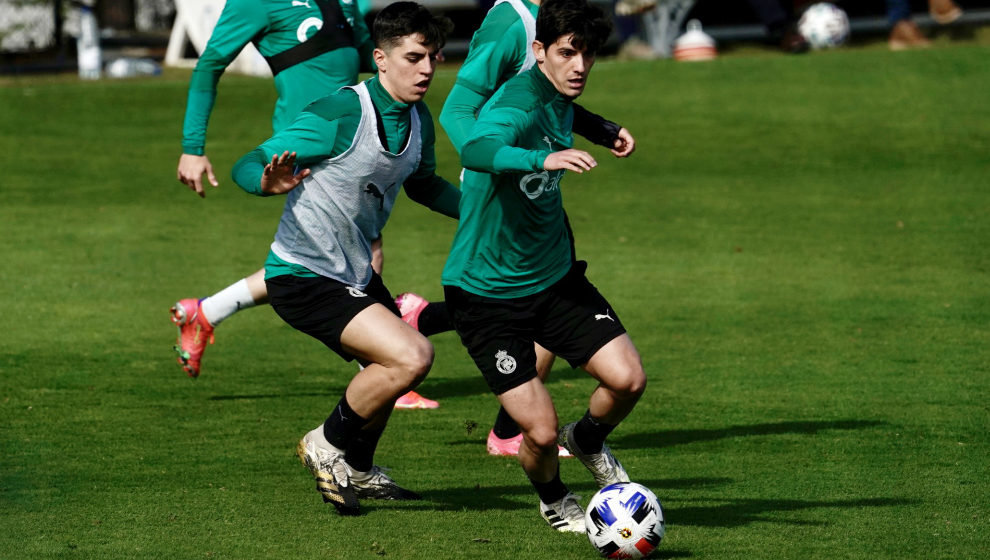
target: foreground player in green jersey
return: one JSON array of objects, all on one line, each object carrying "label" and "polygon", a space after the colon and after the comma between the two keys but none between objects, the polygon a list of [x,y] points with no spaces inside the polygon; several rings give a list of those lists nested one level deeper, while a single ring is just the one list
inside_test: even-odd
[{"label": "foreground player in green jersey", "polygon": [[317,481],[317,490],[343,514],[358,514],[358,498],[415,499],[417,494],[401,488],[373,464],[373,455],[397,398],[423,380],[433,363],[433,347],[424,336],[402,321],[391,295],[372,265],[371,243],[380,236],[401,187],[415,201],[456,219],[460,194],[456,187],[436,175],[433,120],[423,100],[433,77],[438,53],[452,24],[413,2],[395,2],[378,13],[373,30],[377,76],[312,103],[292,123],[238,161],[233,170],[234,181],[250,193],[264,196],[288,193],[286,203],[264,271],[272,307],[289,325],[318,339],[346,360],[357,359],[365,367],[352,378],[339,402],[323,423],[304,435],[297,452]]},{"label": "foreground player in green jersey", "polygon": [[[477,118],[478,112],[499,87],[512,77],[531,68],[535,62],[532,46],[536,31],[535,20],[541,0],[498,0],[487,14],[480,27],[473,35],[468,54],[457,75],[457,79],[445,102],[439,119],[459,155]],[[628,130],[574,104],[574,131],[593,142],[609,148],[616,157],[626,157],[632,154],[636,143]],[[500,409],[487,438],[487,452],[492,455],[517,455],[523,438],[519,428],[504,409]],[[537,345],[537,371],[542,378],[548,375],[554,361],[554,355]],[[414,294],[402,294],[403,301],[418,297]],[[560,448],[560,456],[568,456],[567,450]]]},{"label": "foreground player in green jersey", "polygon": [[[584,532],[584,510],[560,479],[557,444],[563,445],[589,469],[600,487],[630,479],[604,442],[616,425],[629,414],[646,387],[646,377],[637,351],[611,305],[586,278],[583,264],[573,260],[571,233],[565,221],[560,183],[565,170],[583,173],[598,165],[589,153],[572,148],[573,100],[583,92],[596,54],[612,27],[601,11],[583,0],[546,0],[537,15],[534,50],[537,66],[508,81],[485,105],[462,150],[462,163],[465,167],[458,229],[441,279],[456,330],[492,390],[524,434],[518,460],[539,495],[541,516],[558,531]],[[555,407],[536,370],[535,342],[583,369],[598,381],[584,417],[558,431]]]}]

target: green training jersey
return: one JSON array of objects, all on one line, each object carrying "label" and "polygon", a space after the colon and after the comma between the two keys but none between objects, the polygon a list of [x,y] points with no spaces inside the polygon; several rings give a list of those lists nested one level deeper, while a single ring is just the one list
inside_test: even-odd
[{"label": "green training jersey", "polygon": [[[439,119],[455,148],[459,153],[470,132],[480,108],[500,86],[520,72],[528,69],[534,63],[531,44],[535,31],[535,19],[539,6],[525,0],[500,1],[490,10],[471,40],[468,54],[457,75],[456,81],[445,102]],[[518,10],[525,10],[530,16],[531,21],[524,20]]]},{"label": "green training jersey", "polygon": [[466,169],[461,189],[460,220],[442,276],[442,283],[484,296],[499,298],[516,298],[540,292],[564,276],[571,267],[571,239],[565,222],[560,186],[563,170],[545,171],[542,165],[549,154],[572,147],[573,108],[571,99],[559,93],[537,66],[507,82],[483,108],[462,151],[462,163]]},{"label": "green training jersey", "polygon": [[[312,37],[323,26],[323,17],[318,2],[338,0],[227,0],[218,22],[192,74],[188,93],[182,140],[183,154],[204,155],[207,124],[216,98],[218,80],[226,68],[249,42],[253,42],[263,56],[269,57],[282,53]],[[353,30],[354,46],[335,49],[286,68],[273,77],[278,95],[272,118],[273,131],[282,130],[308,104],[345,86],[356,84],[361,69],[371,70],[373,44],[365,22],[353,0],[340,0],[339,4],[345,18]]]},{"label": "green training jersey", "polygon": [[[297,153],[297,162],[300,168],[313,168],[313,174],[307,181],[323,181],[318,169],[334,163],[338,157],[349,153],[356,139],[363,112],[358,94],[353,89],[342,89],[311,104],[299,114],[292,124],[280,131],[238,161],[232,171],[233,180],[249,193],[261,195],[260,182],[265,165],[271,162],[272,156],[287,151]],[[398,154],[408,143],[412,126],[411,111],[416,111],[419,117],[421,154],[417,168],[401,183],[410,198],[448,216],[456,217],[460,193],[453,185],[436,175],[435,132],[432,117],[425,103],[421,101],[411,105],[395,101],[381,84],[376,76],[364,81],[376,115],[368,116],[379,120],[379,140],[383,149]],[[267,277],[289,274],[300,276],[316,276],[314,272],[304,266],[287,262],[271,251],[265,265]],[[381,231],[373,231],[368,236],[369,243]],[[293,193],[306,187],[305,182],[289,193]],[[396,190],[387,194],[394,197]]]}]

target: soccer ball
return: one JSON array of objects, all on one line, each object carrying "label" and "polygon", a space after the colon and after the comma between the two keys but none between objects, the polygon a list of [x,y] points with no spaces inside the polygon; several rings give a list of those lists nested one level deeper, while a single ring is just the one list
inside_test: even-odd
[{"label": "soccer ball", "polygon": [[831,48],[841,45],[848,39],[850,30],[848,17],[842,9],[830,3],[822,2],[810,5],[803,13],[798,23],[798,31],[814,49]]},{"label": "soccer ball", "polygon": [[655,495],[649,489],[639,484],[631,482],[612,484],[598,491],[589,502],[585,516],[586,531],[589,539],[603,557],[616,559],[623,558],[639,559],[649,555],[660,543],[665,533],[664,517],[662,507]]}]

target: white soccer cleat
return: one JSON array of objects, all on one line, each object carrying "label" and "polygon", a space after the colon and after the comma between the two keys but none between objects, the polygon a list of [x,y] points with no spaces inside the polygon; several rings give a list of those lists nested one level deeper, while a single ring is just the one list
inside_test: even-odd
[{"label": "white soccer cleat", "polygon": [[421,500],[422,496],[413,491],[401,487],[383,471],[382,467],[374,466],[368,473],[352,472],[350,478],[356,496],[362,499],[398,500]]},{"label": "white soccer cleat", "polygon": [[558,437],[558,443],[572,453],[592,474],[600,489],[612,484],[622,482],[630,482],[628,474],[611,452],[607,445],[603,445],[600,453],[590,454],[582,453],[574,440],[573,433],[576,423],[570,423],[561,428]]},{"label": "white soccer cleat", "polygon": [[316,488],[322,495],[324,502],[332,503],[340,515],[356,515],[360,513],[359,503],[353,486],[350,480],[349,468],[344,460],[343,455],[318,444],[314,435],[314,431],[323,429],[322,425],[303,436],[297,447],[297,454],[304,465],[309,469],[316,481]]},{"label": "white soccer cleat", "polygon": [[572,493],[568,493],[559,501],[550,504],[546,504],[540,501],[540,509],[541,515],[551,527],[560,532],[568,532],[585,533],[585,512],[578,502],[578,496]]}]

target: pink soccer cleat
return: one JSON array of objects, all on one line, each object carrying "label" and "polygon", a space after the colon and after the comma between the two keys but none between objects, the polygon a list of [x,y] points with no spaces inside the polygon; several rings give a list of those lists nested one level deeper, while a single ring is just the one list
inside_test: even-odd
[{"label": "pink soccer cleat", "polygon": [[[418,320],[421,313],[429,304],[428,300],[414,293],[408,292],[401,294],[395,298],[395,304],[399,309],[402,320],[418,331]],[[394,406],[399,409],[434,409],[439,407],[439,402],[425,398],[414,391],[410,391],[398,398]]]},{"label": "pink soccer cleat", "polygon": [[490,455],[499,456],[513,456],[518,455],[519,450],[523,437],[521,433],[511,438],[503,439],[496,436],[494,431],[490,431],[487,440],[487,450]]},{"label": "pink soccer cleat", "polygon": [[425,398],[414,391],[410,391],[397,399],[393,408],[400,409],[435,409],[439,407],[439,403],[437,401]]},{"label": "pink soccer cleat", "polygon": [[177,354],[177,360],[189,377],[195,378],[199,376],[202,356],[207,344],[214,344],[214,328],[206,319],[200,309],[201,300],[191,299],[182,299],[171,308],[171,319],[178,327],[178,336],[174,349]]},{"label": "pink soccer cleat", "polygon": [[415,293],[409,292],[401,294],[395,298],[395,304],[399,309],[402,320],[417,330],[418,330],[418,319],[422,311],[429,305],[429,301]]},{"label": "pink soccer cleat", "polygon": [[[496,456],[517,456],[523,439],[522,433],[511,438],[503,439],[496,436],[493,430],[488,434],[487,445],[488,454]],[[572,457],[572,454],[564,447],[558,445],[558,457]]]}]

